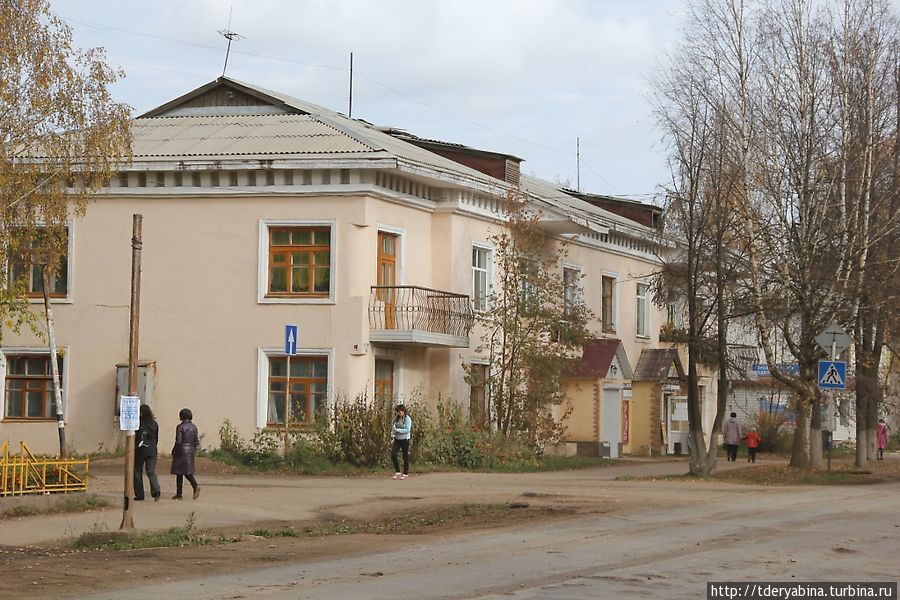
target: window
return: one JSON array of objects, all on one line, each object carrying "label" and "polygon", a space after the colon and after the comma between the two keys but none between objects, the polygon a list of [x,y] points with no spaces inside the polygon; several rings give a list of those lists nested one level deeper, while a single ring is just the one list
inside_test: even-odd
[{"label": "window", "polygon": [[330,227],[268,227],[268,278],[267,297],[327,297],[331,290],[331,234]]},{"label": "window", "polygon": [[289,426],[307,424],[313,421],[318,411],[323,410],[327,404],[328,358],[320,356],[268,356],[268,407],[266,421],[267,426],[284,427],[286,418]]},{"label": "window", "polygon": [[488,295],[489,277],[488,266],[490,262],[491,251],[487,248],[473,246],[472,251],[472,267],[473,275],[472,294],[473,308],[478,311],[487,311],[489,308]]},{"label": "window", "polygon": [[[6,362],[4,417],[19,419],[55,419],[56,409],[49,354],[44,355],[6,355]],[[58,360],[59,374],[63,373],[61,356]]]},{"label": "window", "polygon": [[[16,282],[24,281],[27,296],[36,298],[43,297],[43,267],[39,262],[43,234],[50,232],[42,228],[30,243],[24,242],[25,248],[19,248],[17,252],[11,253],[8,268],[9,279]],[[61,229],[62,240],[52,242],[54,246],[59,247],[64,251],[51,275],[49,295],[54,298],[65,298],[68,294],[68,268],[69,240],[68,227]]]},{"label": "window", "polygon": [[601,281],[601,325],[603,333],[615,333],[615,287],[616,281],[614,277],[608,276],[602,276]]},{"label": "window", "polygon": [[649,285],[645,283],[637,283],[636,288],[636,335],[640,337],[649,337]]},{"label": "window", "polygon": [[375,359],[375,398],[378,400],[386,400],[392,403],[394,396],[394,383],[393,379],[394,369],[394,364],[392,360]]},{"label": "window", "polygon": [[474,426],[479,427],[487,427],[489,420],[488,386],[489,370],[489,365],[485,364],[472,363],[469,369],[469,373],[468,377],[470,385],[469,414],[470,423]]}]

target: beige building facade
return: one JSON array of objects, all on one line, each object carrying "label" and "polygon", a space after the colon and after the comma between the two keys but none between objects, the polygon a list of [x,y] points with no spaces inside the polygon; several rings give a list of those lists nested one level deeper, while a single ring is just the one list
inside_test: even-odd
[{"label": "beige building facade", "polygon": [[[62,372],[68,445],[76,452],[113,450],[121,443],[115,408],[128,348],[132,214],[143,215],[142,284],[140,326],[141,394],[157,414],[163,438],[174,430],[180,408],[191,407],[207,448],[218,445],[218,429],[227,418],[242,434],[284,426],[285,416],[309,421],[317,408],[359,394],[448,399],[468,409],[480,403],[489,411],[490,391],[471,386],[464,378],[464,364],[489,364],[475,350],[479,340],[478,314],[485,307],[494,277],[492,235],[502,227],[500,205],[508,190],[517,188],[542,215],[541,227],[570,243],[564,269],[579,273],[586,303],[599,317],[592,325],[598,336],[618,340],[632,365],[644,349],[656,348],[665,315],[651,300],[648,277],[658,265],[652,229],[565,193],[550,184],[519,173],[519,158],[415,138],[223,77],[134,120],[134,161],[88,206],[86,214],[69,222],[69,252],[53,305]],[[30,332],[4,332],[0,360],[0,440],[25,441],[37,452],[55,453],[57,437],[46,341]],[[287,372],[285,325],[298,326],[297,350]]]}]

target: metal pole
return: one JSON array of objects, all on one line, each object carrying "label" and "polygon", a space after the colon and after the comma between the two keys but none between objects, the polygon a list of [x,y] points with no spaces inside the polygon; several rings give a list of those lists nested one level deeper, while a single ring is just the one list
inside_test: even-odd
[{"label": "metal pole", "polygon": [[285,414],[284,451],[285,457],[289,449],[289,429],[291,404],[290,397],[291,393],[290,382],[290,369],[291,355],[287,354],[287,359],[286,399]]},{"label": "metal pole", "polygon": [[[827,472],[831,471],[832,460],[833,430],[828,431],[828,453]],[[832,335],[831,356],[831,361],[837,361],[836,340],[836,336]],[[829,395],[828,397],[829,403],[829,417],[828,424],[830,428],[832,420],[830,411],[834,411],[834,398]]]},{"label": "metal pole", "polygon": [[[132,260],[131,297],[130,324],[129,353],[129,395],[133,396],[137,395],[138,364],[141,267],[142,233],[142,214],[133,214]],[[124,490],[123,516],[120,529],[134,529],[133,515],[134,477],[135,442],[134,431],[126,431],[126,450]]]},{"label": "metal pole", "polygon": [[352,118],[352,111],[353,89],[353,54],[351,51],[350,55],[349,68],[349,91],[348,114],[348,118]]}]

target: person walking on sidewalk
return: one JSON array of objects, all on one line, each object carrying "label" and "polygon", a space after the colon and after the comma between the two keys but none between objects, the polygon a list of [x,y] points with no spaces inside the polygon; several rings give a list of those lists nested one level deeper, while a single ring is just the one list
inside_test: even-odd
[{"label": "person walking on sidewalk", "polygon": [[746,437],[746,441],[748,452],[748,462],[756,463],[756,455],[761,439],[755,427],[752,427]]},{"label": "person walking on sidewalk", "polygon": [[135,444],[134,497],[135,501],[143,501],[145,496],[143,482],[143,472],[145,468],[150,484],[151,494],[154,500],[159,501],[161,490],[156,471],[158,452],[159,428],[150,406],[143,403],[140,407],[140,424],[136,434]]},{"label": "person walking on sidewalk", "polygon": [[[407,413],[407,408],[402,404],[398,404],[395,410],[396,416],[392,426],[392,442],[391,457],[395,472],[394,479],[404,480],[408,478],[409,468],[409,449],[411,434],[412,422],[411,418]],[[402,449],[403,461],[403,470],[401,473],[398,458],[398,452]]]},{"label": "person walking on sidewalk", "polygon": [[732,412],[725,424],[724,433],[724,439],[727,451],[727,457],[729,462],[736,462],[737,451],[741,438],[741,430],[740,423],[738,422],[736,413]]},{"label": "person walking on sidewalk", "polygon": [[173,499],[182,500],[183,479],[187,478],[193,489],[193,499],[197,499],[200,492],[200,487],[194,476],[196,450],[199,444],[199,433],[197,428],[192,422],[192,411],[184,407],[179,413],[180,423],[176,428],[175,443],[172,450],[172,461],[171,474],[176,475],[176,493]]},{"label": "person walking on sidewalk", "polygon": [[883,418],[878,421],[876,432],[877,450],[877,460],[883,460],[884,449],[886,448],[890,429]]}]

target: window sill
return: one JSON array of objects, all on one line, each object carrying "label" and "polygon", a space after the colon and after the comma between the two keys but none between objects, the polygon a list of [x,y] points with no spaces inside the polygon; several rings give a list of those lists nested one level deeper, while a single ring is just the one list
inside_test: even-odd
[{"label": "window sill", "polygon": [[651,337],[648,335],[644,335],[636,334],[636,340],[642,342],[651,342]]},{"label": "window sill", "polygon": [[3,418],[0,422],[5,423],[56,423],[57,421],[56,417],[10,417],[8,416]]},{"label": "window sill", "polygon": [[313,305],[317,304],[322,305],[331,305],[336,304],[335,300],[331,297],[327,296],[323,297],[291,297],[269,296],[265,296],[258,298],[258,304],[309,304]]},{"label": "window sill", "polygon": [[[61,296],[57,297],[50,296],[50,304],[74,304],[74,300],[70,297],[66,296],[66,297]],[[43,297],[33,296],[29,296],[28,299],[29,304],[43,304],[44,302]]]}]

